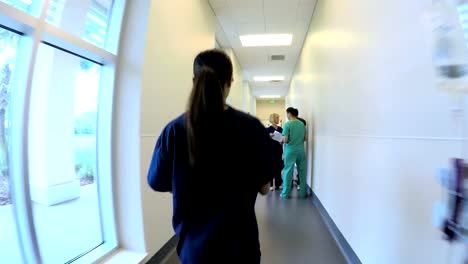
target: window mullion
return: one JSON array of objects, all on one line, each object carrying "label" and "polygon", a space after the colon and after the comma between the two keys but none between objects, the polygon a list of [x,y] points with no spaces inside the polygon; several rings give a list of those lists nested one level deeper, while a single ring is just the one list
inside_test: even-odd
[{"label": "window mullion", "polygon": [[34,222],[32,204],[29,185],[29,151],[28,147],[29,137],[29,117],[30,99],[35,63],[40,43],[42,38],[45,18],[47,11],[49,0],[44,0],[40,16],[29,32],[24,32],[29,36],[24,37],[20,43],[19,52],[19,65],[25,70],[19,72],[26,72],[26,78],[17,73],[17,92],[13,99],[14,108],[12,120],[17,120],[22,122],[12,122],[11,133],[11,154],[10,165],[12,177],[12,184],[13,190],[12,194],[14,214],[19,239],[24,263],[42,263],[41,255],[37,239]]},{"label": "window mullion", "polygon": [[[101,177],[104,175],[113,175],[112,159],[113,145],[113,130],[112,132],[113,122],[112,113],[113,113],[116,64],[116,59],[113,63],[105,65],[102,69],[101,74],[99,101],[98,109],[97,136],[96,146],[97,150],[96,160],[98,177],[98,190],[102,232],[103,237],[109,247],[114,248],[118,246],[118,241],[116,229],[114,204],[113,185],[112,177]],[[107,40],[104,48],[114,54],[118,54],[121,27],[124,16],[124,12],[126,5],[126,0],[115,0],[112,7],[112,13],[108,23],[109,25],[107,35]],[[103,100],[103,98],[108,98],[108,100]]]},{"label": "window mullion", "polygon": [[5,3],[0,1],[0,24],[13,30],[19,32],[26,34],[32,34],[32,32],[39,22],[40,20],[28,14],[23,12],[20,10]]},{"label": "window mullion", "polygon": [[[48,8],[49,4],[49,1],[47,0],[35,0],[33,1],[32,2],[32,6],[30,12],[29,12],[32,16],[37,17],[41,17],[42,12],[44,7],[47,6]],[[44,18],[45,20],[45,17]]]},{"label": "window mullion", "polygon": [[126,0],[114,0],[112,8],[112,12],[109,21],[109,29],[107,33],[107,40],[105,44],[105,48],[113,54],[117,54],[119,46],[121,30],[122,26],[122,22],[124,18],[124,12],[126,5]]},{"label": "window mullion", "polygon": [[104,244],[79,259],[82,263],[90,263],[114,249],[118,246],[112,190],[112,128],[112,117],[115,75],[115,70],[120,32],[126,0],[115,0],[112,7],[112,12],[108,22],[108,30],[105,45],[101,48],[70,32],[46,22],[52,0],[36,0],[27,14],[7,4],[0,2],[0,24],[23,35],[19,44],[17,65],[19,73],[15,75],[15,96],[11,98],[14,109],[10,114],[13,121],[10,128],[11,138],[11,156],[10,160],[12,193],[14,216],[24,263],[41,264],[46,256],[39,247],[35,226],[33,208],[30,185],[34,175],[30,172],[29,160],[34,158],[29,148],[32,139],[29,135],[31,114],[32,108],[31,101],[36,97],[32,93],[35,70],[37,70],[36,63],[41,63],[42,59],[38,54],[42,51],[39,47],[45,44],[79,57],[87,59],[101,65],[99,96],[97,114],[96,149],[96,164],[99,211],[101,219],[101,229]]},{"label": "window mullion", "polygon": [[98,179],[98,190],[101,219],[101,224],[103,237],[106,242],[112,244],[115,248],[117,245],[117,241],[115,221],[115,216],[113,196],[113,186],[112,177],[102,177],[105,175],[113,175],[112,168],[112,140],[113,136],[112,129],[112,119],[114,96],[115,70],[115,65],[107,65],[102,68],[101,73],[98,113],[96,149],[97,149],[96,159]]},{"label": "window mullion", "polygon": [[53,45],[69,51],[83,57],[89,58],[89,59],[97,62],[100,64],[114,64],[116,57],[115,55],[84,40],[79,37],[64,31],[61,29],[49,24],[45,24],[44,31],[43,41],[44,41]]}]

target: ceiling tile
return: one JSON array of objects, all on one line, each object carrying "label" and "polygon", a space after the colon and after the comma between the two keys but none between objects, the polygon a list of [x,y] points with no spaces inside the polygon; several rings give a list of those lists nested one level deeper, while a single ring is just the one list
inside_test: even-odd
[{"label": "ceiling tile", "polygon": [[[252,89],[269,90],[286,91],[292,74],[302,47],[303,42],[309,26],[310,20],[316,0],[209,0],[214,10],[223,29],[222,31],[218,29],[218,35],[225,31],[225,37],[233,49],[243,69],[243,73],[246,80],[251,80],[252,76],[267,75],[286,75],[287,81],[279,84],[261,83],[251,82]],[[258,34],[261,33],[292,33],[294,37],[292,46],[288,47],[242,47],[239,38],[239,34]],[[285,61],[271,61],[270,55],[286,55]]]},{"label": "ceiling tile", "polygon": [[227,6],[228,2],[227,0],[210,0],[209,2],[212,8],[216,10],[217,9],[221,7]]},{"label": "ceiling tile", "polygon": [[300,0],[300,4],[314,4],[314,6],[317,1],[318,0],[316,0]]},{"label": "ceiling tile", "polygon": [[263,13],[261,7],[255,7],[251,6],[253,7],[241,8],[237,7],[232,9],[233,18],[236,23],[241,23],[264,22],[264,18]]},{"label": "ceiling tile", "polygon": [[210,0],[210,2],[209,2],[212,9],[216,12],[217,12],[224,8],[228,8],[229,6],[228,1],[226,0]]},{"label": "ceiling tile", "polygon": [[294,29],[295,25],[294,20],[293,22],[289,21],[285,21],[287,22],[281,24],[276,21],[273,23],[268,23],[266,24],[266,28],[268,33],[292,33],[292,29]]},{"label": "ceiling tile", "polygon": [[261,34],[265,33],[265,24],[261,22],[256,22],[252,23],[238,23],[237,26],[237,32],[239,35],[252,34]]},{"label": "ceiling tile", "polygon": [[284,6],[296,6],[303,0],[264,0],[265,6],[267,7]]},{"label": "ceiling tile", "polygon": [[312,15],[312,14],[310,10],[311,9],[301,9],[303,8],[299,9],[297,15],[296,19],[299,20],[310,20],[310,19]]}]

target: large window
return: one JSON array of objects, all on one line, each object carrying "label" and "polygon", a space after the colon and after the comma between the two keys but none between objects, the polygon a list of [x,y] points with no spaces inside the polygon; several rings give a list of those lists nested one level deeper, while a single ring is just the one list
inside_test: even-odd
[{"label": "large window", "polygon": [[[104,47],[107,33],[107,30],[110,13],[112,6],[112,0],[96,0],[92,1],[78,0],[52,0],[47,12],[46,21],[68,32],[84,39],[100,47]],[[64,19],[64,16],[73,16],[74,20]]]},{"label": "large window", "polygon": [[117,247],[112,195],[111,147],[112,137],[112,107],[116,54],[122,16],[125,4],[123,0],[0,0],[0,263],[92,263]]},{"label": "large window", "polygon": [[64,263],[83,253],[96,247],[103,243],[98,197],[96,165],[96,136],[100,66],[41,43],[38,51],[31,95],[31,107],[30,144],[30,156],[34,159],[30,161],[30,191],[33,204],[33,213],[37,236],[43,259],[48,263]]},{"label": "large window", "polygon": [[39,2],[36,0],[0,0],[0,2],[3,2],[12,6],[22,11],[26,12],[31,13],[32,10],[34,5],[32,4],[35,2]]},{"label": "large window", "polygon": [[13,107],[10,102],[10,98],[14,84],[12,83],[17,57],[17,49],[20,36],[7,30],[0,28],[0,235],[0,261],[7,260],[15,260],[20,259],[21,255],[18,238],[15,229],[14,212],[13,212],[11,192],[11,177],[8,166],[9,152],[10,147],[8,143],[8,134],[9,120],[6,113]]}]

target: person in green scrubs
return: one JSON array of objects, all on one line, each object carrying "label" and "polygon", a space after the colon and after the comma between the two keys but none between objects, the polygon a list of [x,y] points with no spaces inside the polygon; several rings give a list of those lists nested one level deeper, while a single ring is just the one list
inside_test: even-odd
[{"label": "person in green scrubs", "polygon": [[281,199],[287,199],[289,198],[292,186],[291,182],[295,163],[297,166],[300,179],[300,187],[299,198],[307,198],[306,177],[306,161],[304,143],[307,139],[306,129],[303,123],[298,118],[298,110],[294,108],[290,107],[286,110],[289,121],[283,127],[284,156],[283,183],[283,189],[281,195]]}]

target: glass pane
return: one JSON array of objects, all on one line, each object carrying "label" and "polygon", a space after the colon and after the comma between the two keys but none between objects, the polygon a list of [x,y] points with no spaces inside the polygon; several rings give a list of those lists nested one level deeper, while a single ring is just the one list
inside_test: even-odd
[{"label": "glass pane", "polygon": [[8,132],[9,122],[14,122],[17,120],[8,120],[8,112],[11,108],[10,101],[10,96],[14,87],[13,77],[17,55],[17,49],[19,40],[19,36],[13,33],[0,28],[0,235],[0,262],[5,263],[21,263],[21,255],[19,247],[19,242],[17,237],[13,212],[10,188],[10,178],[8,166]]},{"label": "glass pane", "polygon": [[106,36],[108,29],[108,22],[110,17],[113,0],[51,0],[47,15],[46,21],[70,33],[80,37],[100,47],[104,47]]},{"label": "glass pane", "polygon": [[0,1],[15,7],[27,13],[31,13],[32,7],[36,0],[0,0]]},{"label": "glass pane", "polygon": [[64,263],[98,246],[103,243],[96,176],[96,130],[99,83],[101,67],[93,63],[41,43],[35,68],[31,98],[30,121],[30,187],[33,204],[34,220],[40,249],[45,263]]}]

